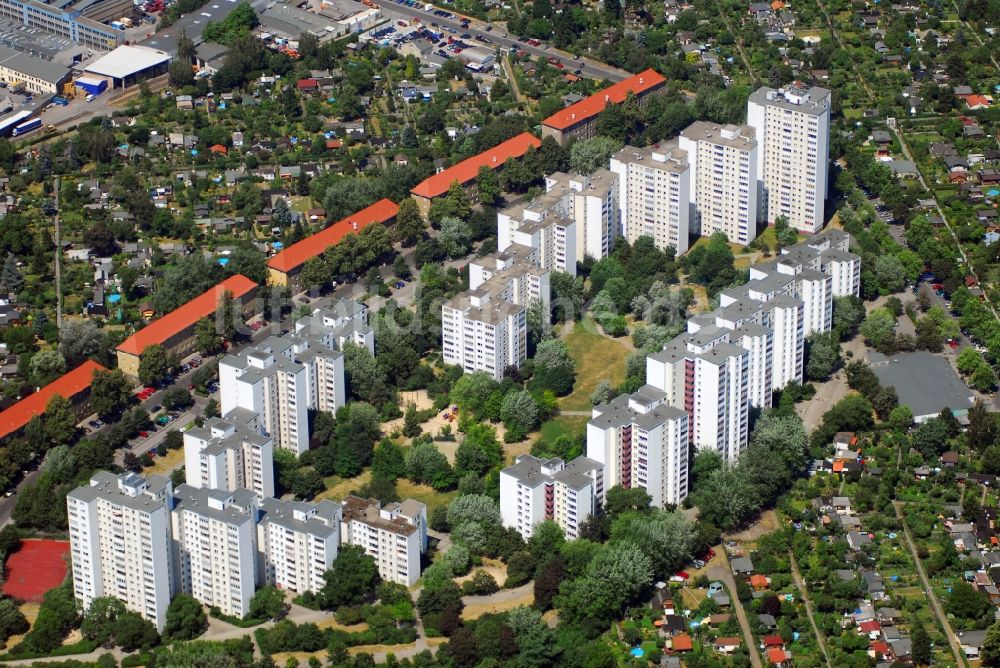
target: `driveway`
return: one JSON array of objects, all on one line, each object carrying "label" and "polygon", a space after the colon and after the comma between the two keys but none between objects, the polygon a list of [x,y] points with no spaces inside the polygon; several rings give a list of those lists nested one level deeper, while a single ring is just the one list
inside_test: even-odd
[{"label": "driveway", "polygon": [[715,548],[717,554],[722,555],[722,564],[710,567],[707,574],[709,579],[721,581],[727,587],[733,607],[740,625],[744,641],[748,648],[751,664],[755,668],[764,668],[752,634],[750,625],[743,605],[737,595],[737,588],[725,548],[720,545]]}]

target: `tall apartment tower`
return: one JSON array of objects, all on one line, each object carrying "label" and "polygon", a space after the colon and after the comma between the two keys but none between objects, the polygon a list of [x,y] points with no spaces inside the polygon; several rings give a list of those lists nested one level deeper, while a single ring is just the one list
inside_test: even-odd
[{"label": "tall apartment tower", "polygon": [[[499,253],[512,252],[522,253],[531,263],[540,268],[576,275],[576,221],[565,214],[546,194],[529,203],[513,206],[498,212],[497,216]],[[516,250],[520,247],[526,250]]]},{"label": "tall apartment tower", "polygon": [[618,397],[608,404],[595,406],[587,426],[587,457],[602,464],[605,490],[618,485],[628,488],[642,488],[648,493],[654,506],[663,507],[669,504],[680,504],[688,494],[689,416],[683,411],[666,403],[667,395],[657,388],[647,385],[632,395]]},{"label": "tall apartment tower", "polygon": [[601,464],[587,457],[579,457],[568,463],[558,458],[543,460],[530,455],[520,455],[514,463],[500,472],[500,508],[503,525],[517,530],[525,540],[530,538],[536,525],[547,520],[555,522],[563,531],[567,539],[579,538],[580,525],[597,512],[604,499],[604,476]]},{"label": "tall apartment tower", "polygon": [[687,153],[691,174],[691,186],[689,190],[689,201],[692,211],[692,225],[702,236],[709,236],[718,232],[724,233],[731,243],[747,245],[756,237],[759,214],[758,201],[758,163],[759,145],[750,126],[721,125],[699,121],[689,125],[679,136],[679,147]]},{"label": "tall apartment tower", "polygon": [[678,147],[677,139],[645,148],[625,147],[611,158],[610,170],[618,175],[620,217],[623,228],[623,235],[632,245],[639,237],[647,236],[652,238],[656,247],[663,250],[670,246],[674,247],[678,256],[686,252],[689,246],[690,216],[689,196],[692,174],[687,152]]},{"label": "tall apartment tower", "polygon": [[785,216],[794,229],[811,234],[819,231],[824,222],[824,204],[828,194],[828,177],[831,94],[829,90],[796,82],[783,90],[763,87],[752,93],[748,101],[747,124],[755,129],[758,148],[757,173],[762,185],[763,208],[768,223],[772,223],[780,216]]},{"label": "tall apartment tower", "polygon": [[334,412],[346,402],[342,346],[347,340],[374,351],[374,336],[367,322],[367,307],[350,301],[342,300],[332,308],[318,311],[296,322],[295,331],[282,336],[274,336],[237,355],[227,355],[219,364],[222,415],[225,419],[245,425],[271,437],[276,447],[289,449],[299,456],[309,448],[308,409]]},{"label": "tall apartment tower", "polygon": [[218,607],[223,613],[238,617],[246,616],[255,588],[257,572],[256,528],[258,512],[257,496],[252,492],[243,488],[235,491],[200,489],[181,484],[176,490],[175,505],[171,514],[172,532],[176,557],[175,573],[180,589],[206,605]]},{"label": "tall apartment tower", "polygon": [[421,554],[427,550],[427,520],[425,504],[409,499],[400,503],[392,503],[383,507],[376,499],[364,499],[351,495],[342,502],[343,511],[341,533],[342,544],[356,545],[364,548],[366,553],[374,558],[380,575],[384,580],[411,586],[420,578]]},{"label": "tall apartment tower", "polygon": [[183,433],[184,446],[186,483],[193,488],[219,489],[231,491],[241,488],[252,490],[261,499],[274,496],[273,439],[236,422],[234,418],[246,413],[245,409],[236,409],[227,414],[227,418],[209,418],[201,428],[194,427]]},{"label": "tall apartment tower", "polygon": [[567,217],[576,222],[576,239],[575,258],[580,263],[588,256],[598,260],[608,256],[613,249],[615,240],[620,232],[620,210],[618,202],[619,191],[618,176],[609,170],[603,169],[589,175],[554,173],[545,177],[547,195],[559,198],[559,208],[565,211]]},{"label": "tall apartment tower", "polygon": [[119,476],[106,472],[96,472],[87,486],[80,486],[66,496],[70,542],[74,595],[85,611],[96,597],[113,596],[123,601],[128,609],[138,613],[162,631],[173,588],[170,528],[171,482],[163,476],[151,476],[148,480],[132,473]]},{"label": "tall apartment tower", "polygon": [[522,259],[521,252],[531,252],[525,246],[515,245],[506,250],[471,263],[469,268],[470,290],[460,294],[442,305],[442,350],[445,363],[461,366],[465,372],[484,371],[499,381],[507,367],[519,368],[527,358],[527,311],[532,302],[538,302],[547,314],[550,292],[549,283],[550,271],[533,266]]},{"label": "tall apartment tower", "polygon": [[725,461],[734,461],[748,444],[750,358],[747,349],[730,342],[729,331],[716,326],[710,326],[693,333],[684,334],[671,341],[663,351],[647,356],[647,383],[665,394],[664,402],[687,413],[689,420],[689,440],[699,449],[714,449]]},{"label": "tall apartment tower", "polygon": [[324,586],[324,572],[330,568],[338,553],[342,510],[340,504],[327,500],[314,504],[269,498],[262,501],[260,507],[262,516],[257,528],[258,561],[263,571],[260,581],[280,589],[301,594],[307,591],[316,592]]}]

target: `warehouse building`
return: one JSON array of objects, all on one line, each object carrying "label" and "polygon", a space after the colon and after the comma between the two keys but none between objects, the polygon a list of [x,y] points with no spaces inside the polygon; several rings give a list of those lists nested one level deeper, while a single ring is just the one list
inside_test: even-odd
[{"label": "warehouse building", "polygon": [[36,94],[59,93],[63,84],[69,79],[69,69],[56,63],[31,56],[25,53],[0,45],[0,78],[11,86],[22,81],[26,90]]},{"label": "warehouse building", "polygon": [[[115,48],[124,41],[125,34],[123,30],[101,23],[102,18],[97,18],[105,15],[105,2],[85,2],[79,3],[55,2],[51,5],[33,0],[0,0],[0,19],[7,19],[21,24],[30,30],[40,30],[45,32],[95,50],[108,51]],[[117,13],[120,7],[115,0],[108,0],[108,10]]]},{"label": "warehouse building", "polygon": [[167,52],[143,46],[133,45],[126,45],[117,48],[96,61],[85,67],[85,73],[91,78],[101,78],[106,80],[108,88],[127,88],[143,80],[165,74],[171,58]]},{"label": "warehouse building", "polygon": [[151,345],[161,345],[170,353],[174,353],[182,358],[195,350],[195,328],[200,319],[214,315],[223,296],[228,292],[241,307],[243,320],[251,317],[254,313],[257,284],[241,274],[236,274],[178,308],[149,324],[121,343],[117,348],[118,367],[127,375],[137,378],[143,352]]}]

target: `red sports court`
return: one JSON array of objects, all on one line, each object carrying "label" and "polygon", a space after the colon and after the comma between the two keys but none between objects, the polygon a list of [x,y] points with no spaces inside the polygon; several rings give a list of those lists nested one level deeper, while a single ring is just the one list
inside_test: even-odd
[{"label": "red sports court", "polygon": [[6,564],[8,576],[3,585],[4,594],[18,600],[30,602],[40,602],[46,592],[60,585],[66,577],[68,567],[66,559],[70,548],[69,541],[27,539],[21,541],[20,549],[9,557]]}]

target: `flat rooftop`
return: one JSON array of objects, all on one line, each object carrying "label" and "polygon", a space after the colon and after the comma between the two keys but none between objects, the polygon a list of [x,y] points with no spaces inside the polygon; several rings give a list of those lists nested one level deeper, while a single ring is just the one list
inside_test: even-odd
[{"label": "flat rooftop", "polygon": [[935,415],[948,407],[957,415],[963,414],[973,405],[974,393],[965,384],[943,356],[922,351],[898,353],[888,357],[872,350],[868,355],[869,362],[881,385],[895,387],[899,398],[899,403],[908,405],[916,418]]},{"label": "flat rooftop", "polygon": [[138,73],[166,62],[170,60],[170,54],[154,48],[134,45],[125,45],[119,47],[85,67],[85,72],[119,79]]}]

